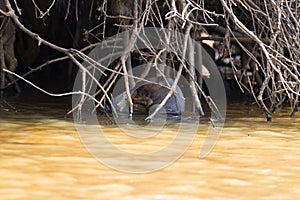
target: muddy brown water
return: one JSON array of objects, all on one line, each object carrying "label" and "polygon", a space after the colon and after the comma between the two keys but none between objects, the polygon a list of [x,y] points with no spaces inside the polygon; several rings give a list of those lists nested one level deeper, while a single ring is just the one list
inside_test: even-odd
[{"label": "muddy brown water", "polygon": [[[170,166],[152,173],[138,174],[130,174],[111,169],[98,162],[87,151],[82,144],[71,118],[63,118],[70,98],[56,99],[43,98],[38,101],[33,96],[25,101],[15,98],[9,99],[21,110],[17,113],[4,108],[0,108],[0,199],[165,199],[286,199],[300,199],[300,135],[299,131],[300,113],[293,119],[289,118],[289,108],[285,109],[279,114],[275,114],[273,123],[266,123],[264,117],[258,109],[254,108],[248,113],[247,109],[242,107],[238,104],[230,104],[227,113],[226,123],[218,141],[211,153],[203,159],[198,158],[199,152],[206,133],[204,124],[198,131],[193,143],[180,159]],[[106,134],[116,138],[113,142],[120,147],[137,152],[151,150],[151,146],[145,147],[144,142],[132,142],[128,136],[121,136],[119,129],[113,125],[106,125],[102,127]],[[169,141],[176,133],[168,128],[167,134],[157,139],[157,144],[163,144]]]}]

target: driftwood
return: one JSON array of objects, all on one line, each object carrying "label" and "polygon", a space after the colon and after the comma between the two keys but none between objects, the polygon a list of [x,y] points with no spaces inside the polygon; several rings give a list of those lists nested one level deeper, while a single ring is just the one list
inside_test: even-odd
[{"label": "driftwood", "polygon": [[[15,71],[16,68],[18,64],[14,51],[15,33],[16,27],[13,22],[11,18],[5,15],[5,13],[0,13],[0,61],[1,59],[0,67],[1,65],[0,72],[1,76],[0,77],[1,82],[0,89],[1,96],[3,96],[3,90],[5,86],[6,75],[3,69],[8,69],[11,71]],[[0,9],[5,10],[7,10],[3,1],[0,1]],[[7,76],[11,82],[15,79],[9,74]],[[20,89],[18,85],[15,86],[16,90],[19,94],[20,90]]]},{"label": "driftwood", "polygon": [[[108,73],[107,79],[102,82],[97,82],[99,90],[95,95],[101,95],[98,106],[104,108],[104,98],[110,103],[109,93],[113,87],[112,82],[120,76],[124,76],[126,89],[129,105],[129,113],[132,114],[134,105],[129,88],[135,84],[135,79],[140,77],[132,77],[131,70],[134,66],[131,59],[138,36],[146,26],[163,27],[182,32],[186,37],[190,36],[197,41],[212,41],[215,52],[219,57],[217,59],[227,64],[225,72],[230,78],[234,77],[242,92],[250,94],[264,112],[268,120],[271,120],[271,113],[288,101],[293,109],[292,115],[296,113],[299,102],[300,82],[299,75],[299,40],[299,5],[298,1],[244,0],[240,1],[228,0],[208,0],[200,1],[182,0],[154,1],[150,0],[144,1],[121,1],[117,0],[79,1],[74,5],[68,0],[56,0],[48,2],[47,6],[42,8],[38,4],[33,5],[38,14],[36,18],[44,19],[51,14],[55,4],[65,4],[66,18],[73,16],[78,21],[81,12],[78,5],[96,5],[89,6],[89,17],[94,9],[101,13],[96,21],[86,30],[81,27],[82,35],[77,33],[77,37],[89,41],[90,36],[100,41],[111,35],[127,30],[132,30],[132,34],[128,36],[124,42],[127,46],[114,66],[96,66]],[[210,105],[209,98],[202,90],[203,74],[194,71],[193,64],[199,62],[189,50],[197,51],[188,40],[183,40],[183,54],[188,56],[188,62],[180,62],[165,50],[159,51],[152,51],[152,47],[148,45],[148,51],[139,51],[140,59],[149,61],[155,65],[162,64],[178,69],[174,79],[174,84],[169,88],[169,92],[156,110],[148,119],[152,118],[159,109],[163,107],[173,93],[180,75],[185,73],[190,83],[195,105],[200,114],[204,115],[199,95]],[[38,35],[29,28],[25,28],[14,13],[9,1],[5,0],[8,10],[2,8],[1,14],[10,17],[19,28],[39,43],[62,53],[73,62],[78,69],[84,72],[82,76],[93,79],[93,75],[88,73],[80,63],[81,59],[94,63],[92,59],[88,57],[85,51],[72,48],[62,47]],[[82,100],[75,109],[81,110],[81,104],[86,100],[82,96]],[[83,85],[81,93],[85,93],[86,89]],[[235,57],[239,57],[239,62],[235,61]],[[70,47],[77,46],[71,43]],[[39,68],[46,66],[46,64],[38,67]],[[94,45],[90,43],[90,49]],[[163,73],[171,73],[167,71]]]}]

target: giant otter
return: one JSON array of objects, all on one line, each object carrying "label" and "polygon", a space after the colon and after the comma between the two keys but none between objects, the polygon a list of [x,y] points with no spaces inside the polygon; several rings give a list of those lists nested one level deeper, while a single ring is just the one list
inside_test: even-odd
[{"label": "giant otter", "polygon": [[[153,111],[154,108],[163,101],[167,94],[168,94],[169,90],[166,86],[167,85],[171,86],[173,82],[171,79],[167,79],[168,85],[165,80],[159,82],[159,84],[153,83],[148,83],[140,86],[135,89],[131,95],[133,103],[133,114],[150,114],[151,110]],[[184,100],[182,92],[178,86],[176,88],[176,92],[171,95],[171,96],[167,101],[163,108],[160,112],[168,115],[180,115],[184,110]],[[125,92],[119,95],[113,99],[113,103],[118,112],[128,112],[128,107],[127,96]]]},{"label": "giant otter", "polygon": [[[135,106],[134,107],[134,111],[138,112],[142,105],[143,105],[148,113],[149,109],[153,106],[162,102],[168,93],[169,89],[158,84],[150,83],[151,84],[146,84],[141,86],[134,91],[131,97]],[[171,96],[163,107],[165,114],[180,115],[183,110],[182,109],[181,103],[179,97],[174,94],[171,95]]]}]

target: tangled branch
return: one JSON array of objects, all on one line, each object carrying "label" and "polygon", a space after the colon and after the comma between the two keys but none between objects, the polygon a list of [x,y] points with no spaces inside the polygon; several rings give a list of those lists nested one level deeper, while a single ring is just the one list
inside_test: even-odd
[{"label": "tangled branch", "polygon": [[[133,67],[132,58],[133,54],[137,54],[140,60],[148,63],[144,75],[151,66],[157,68],[157,75],[165,79],[168,72],[159,66],[170,66],[178,69],[172,85],[168,86],[169,92],[159,106],[147,119],[151,119],[164,105],[174,92],[180,75],[184,72],[188,77],[196,107],[201,115],[205,115],[199,97],[203,96],[209,105],[214,105],[207,94],[202,89],[203,73],[196,73],[193,65],[199,61],[193,55],[197,50],[193,44],[187,39],[183,41],[175,41],[184,45],[182,54],[190,59],[186,63],[183,58],[174,56],[170,52],[170,36],[166,32],[164,38],[158,38],[165,43],[165,48],[157,50],[148,43],[146,50],[136,50],[136,43],[146,27],[165,27],[182,33],[204,43],[215,44],[210,47],[213,51],[213,58],[222,65],[230,64],[232,75],[242,92],[251,95],[264,112],[268,120],[271,120],[271,114],[288,101],[292,108],[292,117],[298,109],[300,91],[299,66],[300,54],[299,56],[300,26],[299,20],[300,16],[299,8],[300,2],[293,0],[239,0],[171,0],[165,1],[157,0],[137,1],[103,0],[83,1],[77,0],[74,5],[76,22],[80,23],[80,5],[90,3],[87,19],[91,19],[94,9],[101,13],[98,18],[93,28],[85,29],[77,35],[82,35],[82,39],[89,42],[89,46],[79,50],[72,48],[63,48],[44,39],[27,28],[22,24],[12,8],[9,0],[5,0],[8,11],[0,10],[1,14],[9,16],[20,29],[38,42],[64,54],[65,58],[59,58],[49,62],[69,58],[82,73],[82,77],[85,81],[90,79],[96,82],[99,89],[92,97],[101,96],[97,104],[104,109],[104,99],[108,100],[114,112],[117,112],[109,95],[115,81],[122,75],[125,80],[126,94],[129,107],[129,115],[133,113],[133,102],[130,90],[139,80],[148,81],[142,76],[137,78],[131,74]],[[93,38],[98,42],[114,34],[119,33],[125,30],[133,30],[124,43],[126,48],[119,52],[120,58],[113,66],[106,66],[88,56],[84,49],[93,48]],[[60,3],[65,5],[65,20],[72,15],[72,0],[49,1],[49,7],[44,11],[32,0],[33,6],[38,12],[37,18],[42,18],[51,14],[50,10],[55,9],[54,5]],[[101,83],[81,64],[80,60],[85,60],[97,71],[107,73],[105,82]],[[81,99],[76,108],[80,111],[82,105],[88,96],[82,95]],[[82,93],[88,93],[88,85],[82,85]],[[108,56],[102,60],[110,60]],[[220,66],[220,71],[224,71]],[[211,106],[211,110],[216,110]],[[37,69],[33,69],[30,73]]]}]

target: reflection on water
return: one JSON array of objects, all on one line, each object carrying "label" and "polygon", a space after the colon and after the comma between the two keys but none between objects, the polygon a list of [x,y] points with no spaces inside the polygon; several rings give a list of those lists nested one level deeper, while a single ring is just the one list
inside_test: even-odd
[{"label": "reflection on water", "polygon": [[[143,174],[128,174],[110,169],[95,160],[86,150],[81,143],[71,119],[63,119],[69,99],[54,100],[37,103],[33,99],[16,104],[22,110],[16,113],[2,108],[0,108],[0,193],[1,199],[207,199],[253,199],[257,198],[268,199],[298,199],[300,195],[300,158],[299,113],[298,118],[290,119],[288,108],[275,116],[272,123],[267,124],[263,115],[257,110],[252,110],[249,114],[238,105],[233,104],[229,108],[225,126],[217,144],[211,153],[204,159],[198,159],[200,148],[206,134],[205,125],[201,126],[192,145],[179,160],[169,167],[153,173]],[[176,133],[172,132],[172,127],[165,130],[166,135],[159,135],[154,144],[141,140],[134,140],[130,137],[122,134],[118,128],[112,125],[106,125],[102,127],[116,145],[129,151],[151,151],[159,145],[166,143],[172,139]],[[18,98],[10,100],[17,102]]]}]

